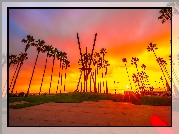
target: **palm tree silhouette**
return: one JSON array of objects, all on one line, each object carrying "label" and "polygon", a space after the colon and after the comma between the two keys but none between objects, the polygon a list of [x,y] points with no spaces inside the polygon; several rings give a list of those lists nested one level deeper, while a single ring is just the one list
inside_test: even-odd
[{"label": "palm tree silhouette", "polygon": [[164,70],[166,73],[170,82],[171,82],[171,79],[169,74],[166,68],[167,63],[164,59],[159,57],[158,60],[159,63],[163,66]]},{"label": "palm tree silhouette", "polygon": [[18,55],[10,55],[9,58],[10,60],[9,67],[12,65],[16,64],[17,56]]},{"label": "palm tree silhouette", "polygon": [[13,90],[16,84],[16,80],[17,80],[20,69],[20,68],[23,64],[24,61],[28,59],[26,51],[25,53],[20,52],[22,53],[18,55],[20,55],[19,59],[20,61],[20,66],[16,75],[12,89],[12,92],[10,93],[13,93]]},{"label": "palm tree silhouette", "polygon": [[125,59],[124,57],[122,60],[123,63],[124,61],[125,65],[128,76],[131,89],[132,91],[132,86],[129,75],[128,70],[126,65],[127,61],[126,57]]},{"label": "palm tree silhouette", "polygon": [[65,91],[66,79],[66,70],[69,66],[70,68],[70,60],[69,62],[66,58],[64,61],[66,67],[65,68],[65,80],[64,89]]},{"label": "palm tree silhouette", "polygon": [[[13,87],[14,90],[15,83],[18,77],[18,75],[23,64],[23,61],[29,58],[27,58],[27,53],[26,53],[28,49],[31,45],[34,46],[34,40],[33,36],[27,35],[27,39],[22,39],[22,41],[20,42],[27,43],[25,49],[25,51],[22,57],[22,54],[20,60],[21,60],[18,71],[16,75],[15,80]],[[10,63],[9,67],[11,65]]]},{"label": "palm tree silhouette", "polygon": [[[61,64],[61,59],[60,61],[61,55],[61,53],[63,53],[58,51],[56,55],[58,61],[59,59],[60,62],[60,66]],[[58,88],[60,77],[61,65],[59,68],[58,77],[57,90],[58,92]]]},{"label": "palm tree silhouette", "polygon": [[53,47],[51,46],[45,45],[41,48],[44,48],[42,49],[42,53],[48,52],[47,53],[46,62],[45,63],[44,72],[42,78],[42,83],[41,81],[39,96],[41,93],[41,91],[44,77],[46,71],[46,67],[48,59],[49,56],[50,58],[50,55],[49,54]]},{"label": "palm tree silhouette", "polygon": [[138,70],[137,63],[138,61],[139,63],[139,59],[135,57],[132,57],[131,64],[131,65],[135,65],[135,66],[137,70],[137,75],[133,74],[133,76],[131,77],[136,78],[135,84],[137,81],[138,83],[138,87],[139,89],[144,87],[141,86],[140,88],[140,79],[139,81],[140,74]]},{"label": "palm tree silhouette", "polygon": [[55,62],[56,53],[59,51],[55,48],[52,48],[51,52],[50,50],[50,57],[53,57],[53,62],[52,69],[51,78],[49,90],[49,95],[50,93],[51,85],[53,73],[54,65],[54,60]]},{"label": "palm tree silhouette", "polygon": [[[158,57],[157,59],[156,59],[161,68],[163,75],[166,81],[167,84],[168,82],[166,78],[163,70],[162,67],[164,63],[164,62],[163,58]],[[165,66],[164,70],[166,68]],[[169,79],[170,79],[170,78],[169,77]]]},{"label": "palm tree silhouette", "polygon": [[[57,59],[60,61],[59,74],[57,87],[57,91],[58,91],[59,81],[60,77],[61,65],[62,60],[61,59],[62,52],[60,52],[58,51],[56,55]],[[61,92],[61,89],[60,90]]]},{"label": "palm tree silhouette", "polygon": [[[65,67],[66,69],[66,63],[65,62],[67,59],[67,53],[63,52],[61,54],[62,68],[61,82],[61,86],[62,84],[62,78],[64,68],[65,70],[66,71]],[[66,83],[66,72],[65,73],[65,81]],[[64,92],[65,90],[65,84],[64,85]]]},{"label": "palm tree silhouette", "polygon": [[37,49],[38,52],[35,63],[32,74],[29,85],[27,92],[27,95],[29,95],[29,92],[31,83],[34,73],[34,72],[38,58],[40,52],[43,51],[43,46],[45,43],[45,41],[43,40],[38,39],[40,40],[36,41],[37,44],[34,45],[38,48]]},{"label": "palm tree silhouette", "polygon": [[[148,76],[145,71],[146,67],[145,63],[144,65],[143,63],[141,67],[145,70],[141,72],[145,75],[144,76],[145,80],[143,81],[144,85],[148,90],[148,85],[149,86],[150,86],[149,79],[148,81]],[[145,84],[144,82],[148,83],[149,84]],[[146,87],[146,86],[147,86],[147,87]]]},{"label": "palm tree silhouette", "polygon": [[[150,43],[149,44],[147,48],[148,52],[151,52],[151,50],[154,54],[156,58],[156,60],[160,67],[164,77],[166,80],[165,76],[164,72],[161,65],[163,65],[159,62],[161,61],[157,58],[155,51],[155,50],[159,48],[156,47],[156,44]],[[158,60],[157,61],[157,59],[158,59]],[[166,81],[166,82],[167,82],[168,81]]]},{"label": "palm tree silhouette", "polygon": [[162,19],[162,23],[166,22],[166,20],[171,20],[172,13],[172,9],[170,8],[164,8],[166,9],[162,9],[158,12],[161,14],[158,18],[158,19]]},{"label": "palm tree silhouette", "polygon": [[9,90],[11,87],[13,82],[17,71],[21,61],[20,62],[20,57],[17,57],[17,54],[12,64],[17,64],[13,77],[11,81],[10,87]]}]

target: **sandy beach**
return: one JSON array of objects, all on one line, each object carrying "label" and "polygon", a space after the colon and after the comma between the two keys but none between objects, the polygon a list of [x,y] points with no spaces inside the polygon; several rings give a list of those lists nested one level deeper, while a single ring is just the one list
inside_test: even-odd
[{"label": "sandy beach", "polygon": [[107,100],[102,100],[98,102],[91,102],[87,101],[82,103],[48,103],[21,109],[9,109],[9,126],[152,126],[150,121],[151,117],[155,114],[157,116],[162,120],[169,126],[171,125],[171,106],[160,106],[134,105],[130,103],[119,102],[115,102]]}]

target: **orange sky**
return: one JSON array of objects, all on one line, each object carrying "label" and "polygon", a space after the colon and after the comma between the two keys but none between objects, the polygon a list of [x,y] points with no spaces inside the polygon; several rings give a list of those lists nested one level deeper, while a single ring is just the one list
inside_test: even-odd
[{"label": "orange sky", "polygon": [[[121,59],[126,57],[128,61],[127,65],[130,77],[131,78],[132,74],[136,72],[136,68],[129,63],[133,56],[139,58],[138,67],[139,71],[142,71],[141,64],[146,64],[146,72],[149,76],[150,85],[156,88],[160,87],[163,88],[163,84],[159,78],[163,75],[157,62],[152,52],[147,52],[147,47],[150,42],[157,44],[158,50],[156,50],[157,56],[163,58],[168,62],[167,69],[170,75],[169,56],[171,52],[170,41],[171,27],[170,20],[164,24],[156,18],[159,16],[158,9],[143,9],[143,11],[139,10],[105,10],[97,11],[85,10],[84,12],[74,11],[55,11],[58,13],[51,15],[52,13],[47,14],[46,18],[42,15],[44,11],[38,11],[38,14],[32,18],[30,26],[28,20],[25,15],[26,13],[33,14],[28,10],[21,15],[17,16],[18,11],[10,13],[10,21],[12,21],[11,25],[15,25],[14,23],[18,24],[19,35],[12,34],[14,29],[10,30],[10,44],[9,50],[10,54],[18,54],[24,51],[26,45],[20,42],[28,34],[33,35],[35,39],[44,39],[47,44],[52,45],[62,51],[66,51],[72,66],[67,71],[67,78],[65,83],[67,92],[72,92],[76,89],[78,81],[80,75],[79,66],[77,62],[80,57],[76,35],[78,31],[79,35],[80,41],[83,52],[85,51],[85,47],[87,47],[90,52],[94,41],[94,34],[98,33],[96,42],[95,51],[98,52],[102,47],[106,48],[107,53],[105,58],[109,61],[110,65],[108,69],[108,74],[102,80],[101,75],[97,77],[97,81],[108,81],[109,92],[114,93],[114,89],[116,89],[117,93],[121,93],[125,90],[127,90],[126,85],[130,85],[124,64]],[[29,59],[25,61],[20,71],[14,91],[21,92],[21,91],[26,92],[29,85],[37,52],[32,46],[28,51]],[[46,58],[46,54],[40,54],[30,88],[30,93],[38,93],[40,89],[40,85],[42,78]],[[42,92],[48,92],[50,84],[50,77],[52,69],[52,58],[48,58],[48,63],[42,89]],[[51,92],[55,92],[57,87],[59,67],[59,61],[55,60],[55,62]],[[11,66],[10,71],[10,83],[16,66]],[[43,24],[38,26],[40,20],[44,20],[48,18],[51,19]],[[114,85],[114,81],[120,82]],[[59,85],[59,86],[63,93],[63,88]],[[103,93],[105,88],[101,88]],[[157,83],[157,86],[155,82],[156,81],[162,84]],[[64,19],[60,21],[60,17]],[[46,27],[49,23],[50,27]],[[134,87],[134,83],[132,83],[132,87]],[[75,13],[72,16],[71,12]],[[42,16],[40,19],[38,15]]]}]

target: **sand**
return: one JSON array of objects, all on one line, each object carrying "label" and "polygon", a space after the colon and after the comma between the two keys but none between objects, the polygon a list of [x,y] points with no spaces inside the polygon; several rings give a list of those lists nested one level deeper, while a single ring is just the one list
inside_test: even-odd
[{"label": "sand", "polygon": [[48,103],[21,109],[9,109],[9,126],[152,126],[150,119],[154,114],[164,121],[165,121],[168,126],[171,126],[171,106],[156,106],[138,105],[134,105],[130,103],[119,102],[115,102],[108,100],[102,100],[98,102],[89,102],[89,101],[81,103]]}]

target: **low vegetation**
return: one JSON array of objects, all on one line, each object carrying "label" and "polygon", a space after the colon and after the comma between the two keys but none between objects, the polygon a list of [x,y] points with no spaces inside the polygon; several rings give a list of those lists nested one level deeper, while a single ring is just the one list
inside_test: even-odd
[{"label": "low vegetation", "polygon": [[84,101],[92,101],[97,102],[100,100],[111,100],[115,102],[130,102],[137,105],[151,105],[166,106],[170,106],[171,104],[171,98],[163,97],[156,97],[142,96],[136,95],[136,98],[133,96],[130,97],[126,96],[119,94],[109,94],[91,93],[87,93],[76,92],[72,93],[64,93],[52,95],[31,96],[25,97],[9,97],[9,103],[19,102],[23,101],[28,102],[30,103],[20,104],[19,104],[8,106],[11,108],[18,109],[33,106],[37,105],[51,102],[60,103],[80,103]]}]

